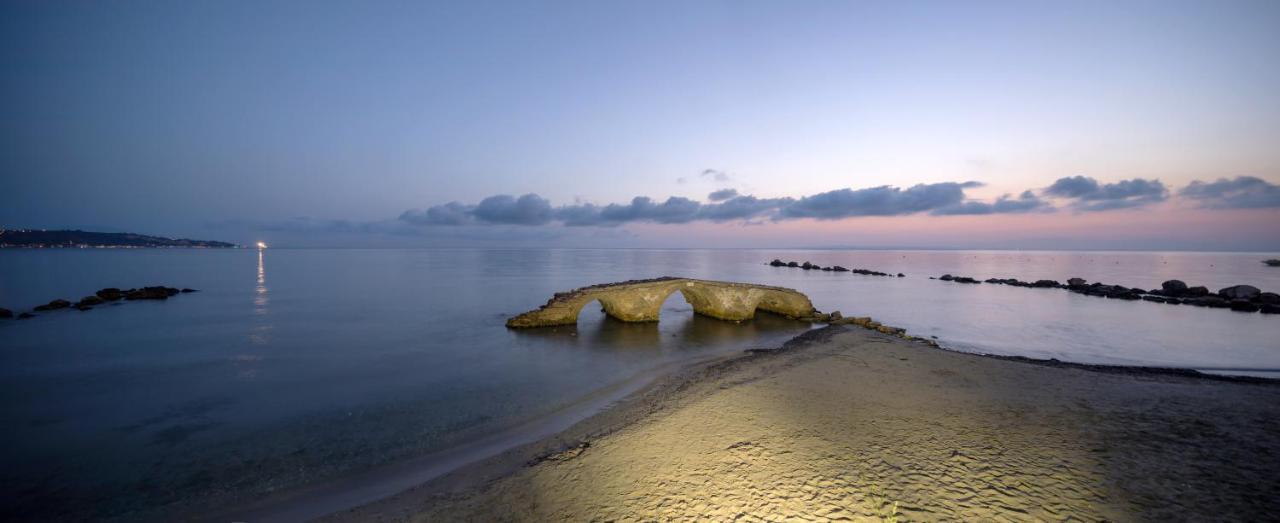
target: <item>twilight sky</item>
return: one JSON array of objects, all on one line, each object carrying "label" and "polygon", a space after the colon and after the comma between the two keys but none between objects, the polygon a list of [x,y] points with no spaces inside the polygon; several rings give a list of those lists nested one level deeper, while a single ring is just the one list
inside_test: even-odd
[{"label": "twilight sky", "polygon": [[1280,4],[1268,2],[453,2],[5,2],[0,5],[0,221],[2,227],[84,228],[299,246],[889,247],[1252,250],[1280,250]]}]

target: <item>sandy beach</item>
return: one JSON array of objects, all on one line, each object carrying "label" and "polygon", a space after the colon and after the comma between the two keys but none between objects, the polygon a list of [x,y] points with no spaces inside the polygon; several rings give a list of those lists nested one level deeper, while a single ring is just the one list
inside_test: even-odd
[{"label": "sandy beach", "polygon": [[673,377],[554,438],[506,453],[386,500],[329,516],[332,521],[687,520],[868,520],[872,521],[1181,520],[1262,520],[1280,511],[1280,387],[1274,383],[1137,369],[1083,366],[956,353],[846,325],[812,331],[776,350],[760,351],[707,365]]}]

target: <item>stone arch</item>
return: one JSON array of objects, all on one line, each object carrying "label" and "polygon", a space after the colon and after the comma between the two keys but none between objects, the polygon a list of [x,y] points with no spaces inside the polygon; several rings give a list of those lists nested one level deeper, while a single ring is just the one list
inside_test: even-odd
[{"label": "stone arch", "polygon": [[799,292],[789,289],[749,284],[677,278],[660,278],[592,286],[557,294],[539,309],[523,313],[508,320],[507,326],[515,328],[576,324],[580,310],[589,302],[598,300],[608,315],[623,321],[634,322],[658,321],[662,305],[676,289],[681,291],[682,296],[693,308],[695,313],[723,320],[741,321],[753,318],[758,308],[793,318],[810,315],[815,311],[808,298]]}]

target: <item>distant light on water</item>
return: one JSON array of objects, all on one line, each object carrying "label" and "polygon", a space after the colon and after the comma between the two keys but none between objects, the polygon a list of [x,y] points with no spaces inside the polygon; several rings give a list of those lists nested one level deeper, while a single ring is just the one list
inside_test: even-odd
[{"label": "distant light on water", "polygon": [[260,241],[256,243],[258,249],[263,249],[267,248],[267,244],[264,242]]}]

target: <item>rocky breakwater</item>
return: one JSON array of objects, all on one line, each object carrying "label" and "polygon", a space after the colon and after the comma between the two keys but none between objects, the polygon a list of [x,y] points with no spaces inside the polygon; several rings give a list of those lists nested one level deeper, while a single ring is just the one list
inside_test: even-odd
[{"label": "rocky breakwater", "polygon": [[1236,285],[1220,289],[1216,293],[1203,286],[1189,286],[1181,280],[1169,280],[1162,283],[1161,288],[1149,290],[1095,282],[1091,283],[1082,278],[1069,278],[1065,284],[1054,280],[1021,281],[1015,278],[991,278],[981,281],[968,277],[957,277],[948,274],[934,279],[971,284],[986,283],[1019,287],[1060,289],[1087,296],[1130,301],[1143,301],[1173,305],[1187,305],[1214,308],[1223,308],[1241,312],[1260,312],[1266,314],[1280,314],[1280,295],[1272,292],[1264,292],[1252,285]]},{"label": "rocky breakwater", "polygon": [[[112,288],[99,289],[95,294],[86,296],[75,302],[64,299],[54,299],[47,303],[33,307],[31,312],[23,312],[17,315],[17,319],[29,319],[36,316],[35,312],[50,312],[65,309],[75,309],[81,311],[91,311],[94,307],[114,302],[145,300],[164,300],[181,293],[192,293],[198,290],[187,288],[180,289],[162,286],[146,286],[148,287],[126,289]],[[11,310],[0,308],[0,317],[5,319],[14,317]]]},{"label": "rocky breakwater", "polygon": [[874,320],[870,317],[846,317],[839,311],[834,311],[830,313],[825,313],[815,310],[811,314],[797,318],[803,321],[833,325],[853,325],[910,341],[918,342],[934,347],[940,347],[935,339],[916,337],[908,334],[905,328],[886,325]]},{"label": "rocky breakwater", "polygon": [[894,277],[905,277],[905,274],[901,273],[893,274],[865,269],[856,268],[852,269],[847,268],[837,265],[824,267],[807,261],[802,263],[794,261],[784,262],[779,259],[775,259],[767,264],[773,267],[798,268],[805,270],[815,270],[833,272],[849,272],[853,274],[873,276]]}]

